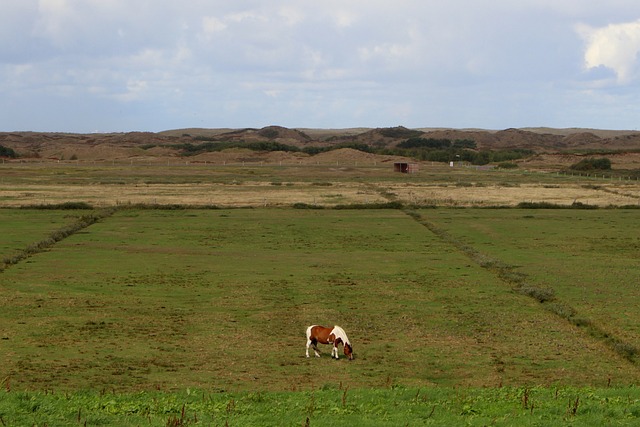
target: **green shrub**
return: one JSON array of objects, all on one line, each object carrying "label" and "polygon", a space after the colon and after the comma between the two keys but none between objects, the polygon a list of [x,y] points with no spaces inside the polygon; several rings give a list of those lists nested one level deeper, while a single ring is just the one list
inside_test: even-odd
[{"label": "green shrub", "polygon": [[414,137],[401,142],[396,146],[399,148],[411,149],[412,148],[421,148],[440,149],[447,148],[451,147],[451,141],[448,139],[422,138],[418,137]]},{"label": "green shrub", "polygon": [[607,158],[590,158],[584,159],[570,166],[570,169],[578,171],[594,171],[611,170],[611,161]]},{"label": "green shrub", "polygon": [[17,156],[16,152],[12,149],[8,147],[3,147],[5,146],[0,145],[0,157],[17,158]]}]

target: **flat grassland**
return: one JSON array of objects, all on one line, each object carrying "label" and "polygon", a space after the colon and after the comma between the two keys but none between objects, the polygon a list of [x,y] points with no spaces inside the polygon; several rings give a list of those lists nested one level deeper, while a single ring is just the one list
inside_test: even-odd
[{"label": "flat grassland", "polygon": [[[301,172],[289,169],[274,175],[259,168],[234,170],[230,175],[213,177],[201,171],[201,184],[175,174],[163,178],[178,196],[199,185],[225,185],[226,196],[196,204],[180,198],[189,208],[170,207],[160,193],[145,207],[139,199],[114,201],[111,190],[153,186],[149,171],[86,171],[53,168],[47,172],[15,169],[3,176],[0,216],[0,254],[5,260],[0,289],[0,379],[7,395],[17,390],[113,393],[140,393],[157,389],[169,395],[192,387],[212,393],[298,392],[309,425],[322,425],[323,414],[315,411],[314,390],[336,391],[339,401],[335,414],[346,411],[356,390],[409,390],[414,402],[423,404],[419,420],[424,422],[449,410],[444,400],[424,401],[420,390],[461,390],[472,395],[480,388],[515,390],[501,411],[505,426],[512,422],[513,401],[533,416],[528,387],[543,387],[551,395],[566,387],[615,388],[629,399],[621,421],[638,420],[640,401],[630,396],[628,387],[638,384],[638,313],[640,268],[637,193],[634,183],[601,182],[586,178],[461,170],[411,176],[363,170]],[[421,188],[474,189],[479,196],[489,188],[529,189],[531,184],[547,191],[577,188],[591,204],[596,195],[623,197],[626,209],[571,209],[572,199],[564,209],[485,209],[494,203],[450,203],[451,198],[422,192]],[[314,323],[343,325],[354,344],[355,362],[330,360],[327,347],[320,359],[304,357],[304,329]],[[37,252],[24,250],[94,210],[41,209],[54,202],[82,202],[111,207],[97,222]],[[239,177],[250,174],[260,185],[262,198],[305,189],[285,203],[252,202],[224,205],[248,183]],[[461,398],[447,421],[491,423]],[[401,200],[405,207],[392,209],[330,209],[337,205],[376,203]],[[104,190],[91,200],[82,197],[86,178]],[[572,400],[558,417],[580,417],[579,403]],[[524,191],[507,206],[523,201],[546,202]],[[18,197],[7,193],[11,188],[31,194],[37,185],[44,193]],[[225,415],[234,419],[235,400],[229,396]],[[361,402],[356,420],[366,418],[367,402]],[[155,409],[165,417],[181,415],[175,405],[167,412]],[[67,412],[81,421],[83,406]],[[11,410],[0,410],[0,420],[10,421]],[[55,186],[73,190],[62,197]],[[325,209],[292,209],[297,204]],[[384,425],[384,418],[376,418],[369,425]],[[600,401],[601,414],[613,411]],[[256,394],[235,399],[262,400]],[[350,197],[343,187],[358,188]],[[21,210],[9,206],[34,205]],[[7,262],[18,253],[19,262]]]}]

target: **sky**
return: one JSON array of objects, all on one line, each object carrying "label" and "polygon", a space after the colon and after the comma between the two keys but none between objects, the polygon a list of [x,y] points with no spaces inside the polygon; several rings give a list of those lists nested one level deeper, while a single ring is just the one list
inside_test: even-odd
[{"label": "sky", "polygon": [[637,130],[640,126],[640,0],[625,0],[314,0],[0,0],[0,131],[103,132],[153,131],[187,128],[239,128],[278,125],[293,128],[434,127],[500,129],[539,126]]}]

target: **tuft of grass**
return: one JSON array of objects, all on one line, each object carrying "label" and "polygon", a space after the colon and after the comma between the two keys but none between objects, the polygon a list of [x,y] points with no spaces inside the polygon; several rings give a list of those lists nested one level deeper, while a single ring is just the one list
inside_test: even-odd
[{"label": "tuft of grass", "polygon": [[551,288],[535,286],[527,283],[524,283],[519,286],[516,289],[519,293],[530,297],[541,303],[551,302],[555,300],[555,291]]},{"label": "tuft of grass", "polygon": [[567,320],[571,320],[576,314],[576,310],[566,304],[559,302],[555,301],[546,305],[545,308],[558,316]]}]

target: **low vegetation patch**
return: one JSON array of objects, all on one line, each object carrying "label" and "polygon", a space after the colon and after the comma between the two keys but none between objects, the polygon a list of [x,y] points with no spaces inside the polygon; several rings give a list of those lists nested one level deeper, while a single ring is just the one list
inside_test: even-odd
[{"label": "low vegetation patch", "polygon": [[581,171],[608,171],[612,169],[610,159],[605,157],[601,158],[589,158],[583,159],[576,163],[570,166],[570,170]]},{"label": "low vegetation patch", "polygon": [[519,167],[517,163],[511,162],[500,162],[497,166],[498,168],[503,169],[516,169]]},{"label": "low vegetation patch", "polygon": [[51,210],[93,210],[94,208],[91,204],[84,202],[62,202],[64,203],[48,204],[40,204],[29,206],[22,206],[22,209],[28,209]]},{"label": "low vegetation patch", "polygon": [[336,210],[353,209],[401,209],[404,207],[402,203],[397,201],[389,201],[391,202],[373,203],[361,204],[357,204],[337,205],[332,208]]},{"label": "low vegetation patch", "polygon": [[521,202],[516,205],[517,208],[522,209],[598,209],[598,206],[586,204],[581,202],[576,201],[569,205],[565,205],[547,202]]}]

